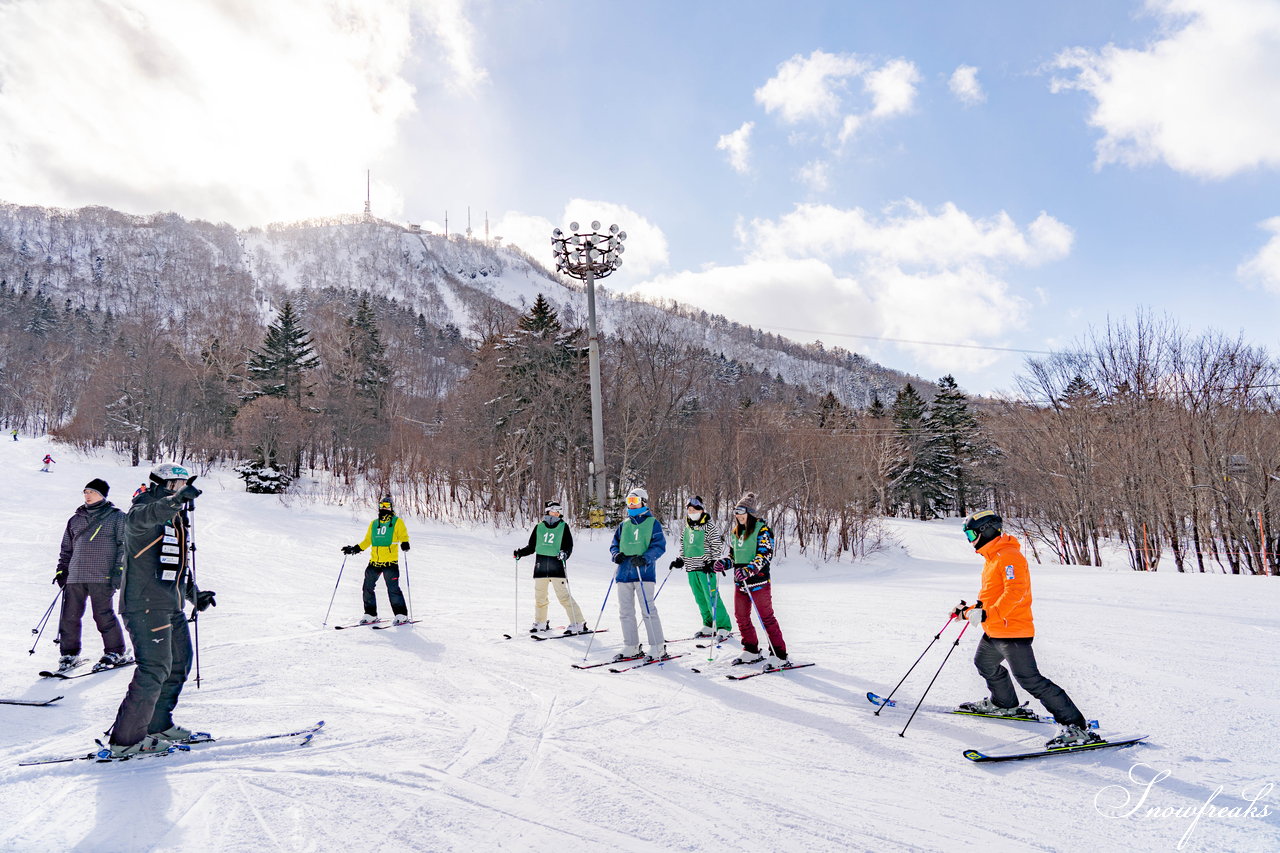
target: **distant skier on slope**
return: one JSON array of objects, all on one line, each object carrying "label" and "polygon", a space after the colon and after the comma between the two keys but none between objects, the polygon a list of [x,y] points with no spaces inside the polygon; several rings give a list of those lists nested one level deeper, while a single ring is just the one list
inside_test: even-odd
[{"label": "distant skier on slope", "polygon": [[983,510],[970,515],[962,528],[976,552],[985,559],[977,604],[970,606],[958,605],[951,614],[981,625],[984,632],[976,651],[974,661],[990,692],[989,698],[960,704],[959,710],[982,714],[1016,716],[1019,705],[1009,672],[1025,690],[1041,702],[1062,728],[1059,734],[1048,742],[1049,747],[1096,742],[1101,738],[1088,728],[1086,719],[1064,690],[1039,672],[1032,648],[1034,632],[1031,583],[1028,564],[1015,537],[1003,533],[1001,516],[991,510]]},{"label": "distant skier on slope", "polygon": [[82,492],[84,500],[67,522],[62,539],[54,581],[64,590],[58,634],[61,655],[57,672],[64,673],[80,665],[81,639],[81,623],[87,601],[102,638],[104,653],[94,670],[129,664],[132,659],[126,652],[124,634],[114,609],[114,594],[122,584],[126,553],[126,514],[108,500],[109,486],[104,480],[95,478],[86,485]]},{"label": "distant skier on slope", "polygon": [[785,641],[773,609],[771,576],[771,561],[774,551],[774,535],[766,521],[758,516],[758,499],[755,493],[748,491],[739,500],[734,510],[734,522],[730,531],[729,560],[734,572],[735,588],[735,617],[738,625],[743,651],[735,663],[754,663],[765,659],[760,652],[757,633],[751,619],[752,610],[756,612],[770,643],[770,653],[766,661],[767,668],[784,668],[790,665]]},{"label": "distant skier on slope", "polygon": [[551,630],[547,618],[548,602],[548,586],[554,588],[558,601],[567,613],[569,624],[563,634],[568,635],[586,633],[588,629],[582,612],[570,592],[567,579],[567,561],[573,550],[573,538],[567,522],[563,520],[561,504],[555,499],[545,501],[543,518],[533,527],[526,547],[513,550],[515,560],[535,553],[534,573],[535,585],[535,618],[530,634]]},{"label": "distant skier on slope", "polygon": [[365,536],[360,544],[343,546],[342,553],[352,555],[371,548],[369,563],[366,567],[362,591],[364,613],[359,624],[369,624],[377,621],[376,583],[381,576],[385,581],[395,624],[402,624],[409,621],[407,605],[400,586],[399,551],[410,551],[410,542],[406,527],[402,519],[395,515],[391,496],[385,496],[379,501],[377,518],[370,523]]},{"label": "distant skier on slope", "polygon": [[46,454],[42,460],[43,464],[42,468],[40,470],[43,472],[51,472],[51,466],[56,462],[50,454]]},{"label": "distant skier on slope", "polygon": [[152,468],[149,489],[135,498],[127,516],[125,573],[121,606],[138,664],[112,727],[109,746],[113,758],[166,750],[172,742],[189,739],[192,730],[174,724],[172,714],[192,666],[192,646],[188,622],[183,610],[185,598],[200,612],[216,604],[214,591],[197,589],[190,573],[189,522],[186,507],[203,493],[193,485],[196,476],[180,465],[166,461]]},{"label": "distant skier on slope", "polygon": [[660,659],[667,656],[665,640],[656,605],[655,562],[666,550],[666,541],[662,526],[649,510],[647,490],[638,487],[630,490],[626,497],[628,517],[619,524],[610,546],[610,552],[616,567],[615,579],[624,647],[614,660],[634,658],[641,654],[636,613],[637,604],[645,624],[649,646],[647,659]]},{"label": "distant skier on slope", "polygon": [[722,531],[705,509],[702,499],[694,495],[687,504],[685,523],[682,527],[681,555],[671,563],[673,568],[686,570],[689,583],[701,615],[702,626],[693,636],[726,638],[730,632],[730,615],[719,595],[715,563],[722,556],[724,545]]}]

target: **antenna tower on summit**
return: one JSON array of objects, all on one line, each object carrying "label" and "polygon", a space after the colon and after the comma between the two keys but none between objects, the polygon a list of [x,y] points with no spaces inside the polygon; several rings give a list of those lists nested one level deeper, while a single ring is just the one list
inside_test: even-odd
[{"label": "antenna tower on summit", "polygon": [[366,197],[363,214],[366,219],[372,218],[371,209],[371,170],[367,170],[366,175]]}]

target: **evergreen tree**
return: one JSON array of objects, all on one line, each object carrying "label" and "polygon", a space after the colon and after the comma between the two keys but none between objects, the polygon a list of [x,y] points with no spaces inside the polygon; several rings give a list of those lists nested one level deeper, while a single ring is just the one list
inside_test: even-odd
[{"label": "evergreen tree", "polygon": [[867,410],[867,414],[874,419],[882,419],[887,417],[888,413],[886,408],[877,393],[873,393],[872,400]]},{"label": "evergreen tree", "polygon": [[930,466],[945,506],[961,516],[966,515],[980,488],[982,464],[990,456],[991,446],[982,434],[978,421],[969,410],[967,397],[959,388],[953,376],[947,375],[939,380],[939,391],[934,398],[926,423],[930,444]]},{"label": "evergreen tree", "polygon": [[943,495],[935,466],[933,445],[926,421],[926,404],[914,387],[909,382],[899,392],[890,410],[890,415],[895,434],[895,458],[890,473],[890,486],[895,506],[906,505],[908,513],[913,517],[927,519],[935,516],[935,508]]},{"label": "evergreen tree", "polygon": [[349,379],[356,396],[368,401],[369,413],[376,419],[380,414],[383,401],[390,384],[392,373],[376,322],[376,317],[367,297],[362,295],[354,316],[347,321],[347,337],[344,353],[353,368]]},{"label": "evergreen tree", "polygon": [[816,414],[817,428],[834,429],[843,429],[851,426],[850,414],[835,396],[833,392],[829,391],[820,401]]},{"label": "evergreen tree", "polygon": [[304,328],[290,301],[286,301],[275,322],[268,327],[262,350],[252,350],[247,366],[249,380],[257,388],[245,397],[250,400],[262,396],[278,397],[290,400],[298,407],[302,408],[302,397],[312,395],[305,381],[305,373],[318,367],[320,362],[314,350],[309,331]]}]

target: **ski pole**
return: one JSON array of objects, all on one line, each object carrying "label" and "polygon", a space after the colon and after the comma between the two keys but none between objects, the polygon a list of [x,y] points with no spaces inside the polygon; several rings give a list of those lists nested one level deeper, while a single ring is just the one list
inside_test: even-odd
[{"label": "ski pole", "polygon": [[[188,501],[185,508],[188,516],[188,539],[187,544],[190,554],[190,567],[189,571],[191,585],[196,591],[197,599],[199,591],[196,573],[196,546],[194,532],[194,501]],[[201,685],[201,673],[199,651],[199,635],[198,620],[199,612],[194,606],[189,622],[194,626],[193,635],[195,671],[196,672],[195,683],[198,690]]]},{"label": "ski pole", "polygon": [[672,574],[673,568],[669,567],[668,575],[664,579],[664,580],[655,593],[654,600],[655,604],[657,598],[665,585],[665,584]]},{"label": "ski pole", "polygon": [[514,594],[513,599],[513,634],[508,638],[516,636],[519,632],[519,569],[520,557],[515,557],[514,583],[513,590]]},{"label": "ski pole", "polygon": [[37,627],[30,630],[37,636],[28,654],[34,654],[35,648],[42,636],[43,631],[46,626],[55,605],[56,605],[64,590],[60,587],[53,600],[46,612],[39,622]]},{"label": "ski pole", "polygon": [[952,653],[959,644],[970,623],[966,619],[966,622],[937,671],[914,708],[903,729],[899,734],[899,737],[904,737],[906,731],[922,704],[926,695],[932,687]]},{"label": "ski pole", "polygon": [[[934,635],[933,639],[886,698],[886,701],[874,712],[878,717],[883,709],[909,675],[923,658],[928,651],[952,622],[955,618],[954,611],[942,628]],[[960,604],[961,607],[965,606],[966,602],[962,600]]]},{"label": "ski pole", "polygon": [[348,555],[344,554],[337,580],[336,581],[330,603],[322,623],[322,627],[327,627],[327,619],[331,612],[332,606],[336,597],[336,593],[344,570]]},{"label": "ski pole", "polygon": [[413,612],[411,586],[409,575],[407,552],[404,555],[404,572],[405,584],[408,601],[409,618],[411,622],[413,618]]},{"label": "ski pole", "polygon": [[616,578],[616,573],[615,577],[611,577],[610,582],[600,609],[598,617],[589,640],[588,647],[584,653],[583,662],[586,661],[594,641],[595,634],[598,630],[601,619],[610,594]]},{"label": "ski pole", "polygon": [[[645,614],[646,634],[649,634],[650,618],[657,618],[656,610],[651,610],[648,598],[644,588],[644,582],[641,574],[637,571],[638,579],[638,585],[640,589],[645,607]],[[666,653],[665,644],[665,637],[662,638],[663,657]],[[650,635],[651,656],[653,651],[652,637]],[[655,592],[654,602],[656,603],[657,592]],[[660,629],[661,627],[659,618],[658,623]],[[659,666],[664,666],[660,662]]]},{"label": "ski pole", "polygon": [[[711,585],[714,581],[714,575],[709,573],[703,573],[704,594],[709,590],[712,597],[712,621],[711,625],[713,632],[717,630],[719,595],[718,594],[718,582],[713,589]],[[714,662],[714,653],[719,647],[718,639],[715,638],[713,633],[713,641],[709,645],[707,662]]]}]

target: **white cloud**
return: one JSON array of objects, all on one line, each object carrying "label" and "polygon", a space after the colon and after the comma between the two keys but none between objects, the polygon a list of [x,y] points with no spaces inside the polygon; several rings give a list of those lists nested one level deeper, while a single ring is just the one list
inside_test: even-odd
[{"label": "white cloud", "polygon": [[550,245],[552,230],[557,227],[564,229],[574,220],[585,230],[592,221],[599,221],[605,231],[612,224],[618,224],[627,235],[622,267],[615,275],[624,281],[650,275],[670,264],[667,240],[661,229],[628,207],[614,203],[574,198],[568,201],[558,221],[554,223],[543,217],[516,212],[507,212],[494,223],[493,234],[502,236],[504,243],[517,245],[548,267],[554,267]]},{"label": "white cloud", "polygon": [[908,267],[954,268],[966,264],[1013,263],[1032,266],[1067,256],[1074,236],[1067,226],[1043,212],[1023,232],[1004,211],[985,219],[975,218],[948,202],[932,213],[910,198],[886,209],[879,219],[860,208],[842,209],[827,205],[802,204],[776,221],[756,219],[739,228],[739,236],[751,259],[816,256],[822,258],[860,257]]},{"label": "white cloud", "polygon": [[986,101],[986,95],[977,77],[978,68],[970,65],[959,65],[949,79],[949,88],[952,93],[959,101],[967,106],[972,106]]},{"label": "white cloud", "polygon": [[829,187],[829,165],[826,161],[816,160],[805,164],[798,172],[798,179],[813,192],[825,192]]},{"label": "white cloud", "polygon": [[755,92],[755,98],[769,113],[778,112],[785,123],[794,124],[803,121],[823,121],[833,118],[838,114],[842,93],[847,87],[847,78],[863,74],[869,67],[865,61],[852,54],[830,54],[820,50],[816,50],[807,57],[797,54],[778,66],[778,73]]},{"label": "white cloud", "polygon": [[871,115],[881,118],[907,113],[912,109],[916,92],[916,84],[920,82],[920,74],[913,63],[903,59],[893,59],[880,68],[866,74],[864,78],[864,88],[872,96],[873,104]]},{"label": "white cloud", "polygon": [[726,152],[731,167],[740,174],[745,174],[749,168],[750,142],[749,138],[755,122],[746,121],[739,128],[731,133],[719,137],[716,148]]},{"label": "white cloud", "polygon": [[[402,73],[412,46],[415,9],[443,64],[441,83],[460,90],[473,89],[485,76],[475,59],[471,30],[455,0],[336,0],[321,4],[306,0],[253,3],[240,0],[109,0],[88,4],[72,0],[13,0],[0,6],[0,196],[14,202],[64,206],[103,204],[135,212],[175,209],[187,215],[247,224],[361,210],[364,169],[395,142],[401,121],[414,111],[414,89]],[[380,212],[395,216],[401,203],[394,189],[374,186]]]},{"label": "white cloud", "polygon": [[1113,163],[1136,165],[1163,162],[1176,171],[1208,178],[1222,178],[1257,167],[1280,167],[1280,4],[1270,0],[1148,0],[1147,9],[1161,20],[1162,36],[1140,50],[1109,45],[1097,50],[1077,47],[1064,51],[1056,59],[1053,67],[1075,75],[1052,80],[1052,91],[1078,89],[1088,93],[1096,102],[1088,123],[1104,133],[1096,146],[1098,166]]},{"label": "white cloud", "polygon": [[1260,223],[1262,229],[1271,232],[1272,236],[1262,248],[1238,267],[1237,274],[1242,280],[1256,282],[1268,291],[1280,295],[1280,217],[1272,217]]},{"label": "white cloud", "polygon": [[[829,342],[866,351],[868,343],[839,338],[837,333],[966,344],[999,344],[1009,332],[1023,327],[1031,304],[1006,281],[1006,267],[1028,267],[1064,257],[1071,250],[1072,230],[1044,212],[1022,229],[1005,213],[977,219],[949,203],[932,212],[908,199],[875,216],[860,209],[841,209],[824,205],[800,205],[777,221],[755,220],[737,226],[746,261],[740,265],[659,276],[634,288],[639,293],[682,301],[806,341],[811,336],[786,329],[811,330],[814,336],[826,334]],[[986,367],[1001,356],[996,352],[904,343],[922,365],[939,370]]]}]

